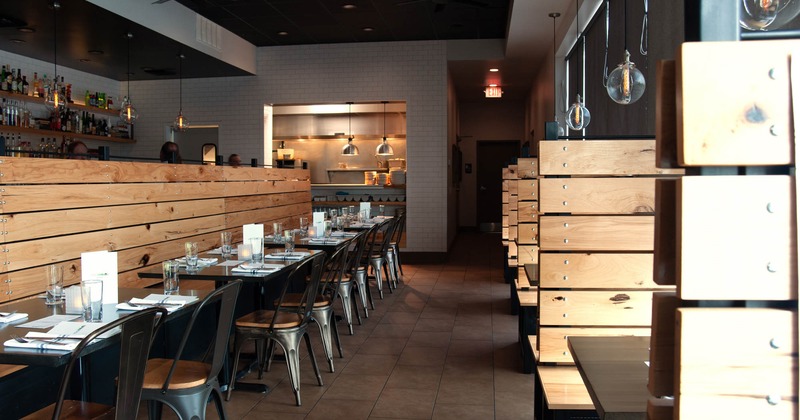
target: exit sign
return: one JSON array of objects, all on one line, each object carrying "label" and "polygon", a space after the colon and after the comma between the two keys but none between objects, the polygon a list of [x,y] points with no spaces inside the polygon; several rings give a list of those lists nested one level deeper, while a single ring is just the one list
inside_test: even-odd
[{"label": "exit sign", "polygon": [[498,86],[487,86],[485,90],[485,97],[488,98],[501,98],[502,96],[502,91],[500,87]]}]

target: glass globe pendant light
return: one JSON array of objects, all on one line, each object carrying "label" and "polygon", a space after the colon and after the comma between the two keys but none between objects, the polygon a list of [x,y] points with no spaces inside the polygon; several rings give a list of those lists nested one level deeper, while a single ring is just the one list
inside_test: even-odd
[{"label": "glass globe pendant light", "polygon": [[130,41],[133,37],[133,34],[129,32],[125,35],[128,41],[127,73],[127,96],[125,96],[120,112],[120,117],[126,124],[133,124],[138,117],[138,113],[132,103],[130,92]]},{"label": "glass globe pendant light", "polygon": [[182,114],[182,61],[184,57],[182,54],[178,54],[179,64],[179,104],[180,102],[179,112],[173,124],[173,130],[178,131],[185,132],[189,127],[188,121],[186,119]]},{"label": "glass globe pendant light", "polygon": [[395,155],[392,146],[387,143],[386,128],[386,107],[387,101],[382,101],[383,105],[383,114],[384,120],[383,124],[384,132],[382,139],[382,143],[376,147],[376,155],[383,156],[390,156]]},{"label": "glass globe pendant light", "polygon": [[[617,66],[609,75],[606,85],[608,96],[615,102],[624,105],[632,104],[637,101],[643,96],[646,86],[645,78],[641,71],[630,60],[630,54],[627,48],[627,0],[625,0],[624,5],[625,9],[624,18],[624,61]],[[606,25],[608,29],[608,2],[606,2],[607,12],[606,16],[607,20]],[[608,39],[608,30],[606,33],[606,39]]]},{"label": "glass globe pendant light", "polygon": [[[591,117],[589,110],[581,99],[581,94],[576,94],[575,102],[571,105],[567,112],[566,119],[567,126],[574,131],[579,131],[584,129],[590,123]],[[575,53],[578,54],[577,48],[579,42],[584,42],[583,49],[584,47],[583,54],[585,54],[585,40],[583,40],[580,34],[579,15],[579,9],[578,0],[576,0],[576,49]],[[579,84],[579,66],[576,66],[576,92]],[[578,62],[578,58],[576,55],[576,63]]]},{"label": "glass globe pendant light", "polygon": [[341,155],[346,156],[355,156],[359,155],[359,151],[357,147],[353,143],[352,145],[353,138],[351,122],[351,115],[352,117],[351,110],[352,102],[348,102],[348,120],[349,132],[350,134],[348,138],[348,144],[344,145],[341,151]]}]

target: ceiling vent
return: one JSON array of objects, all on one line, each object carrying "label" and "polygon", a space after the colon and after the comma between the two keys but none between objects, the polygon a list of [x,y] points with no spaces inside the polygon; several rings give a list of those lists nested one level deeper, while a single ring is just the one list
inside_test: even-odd
[{"label": "ceiling vent", "polygon": [[208,19],[201,16],[202,15],[196,14],[196,40],[200,43],[210,47],[218,51],[222,51],[222,28],[218,25]]}]

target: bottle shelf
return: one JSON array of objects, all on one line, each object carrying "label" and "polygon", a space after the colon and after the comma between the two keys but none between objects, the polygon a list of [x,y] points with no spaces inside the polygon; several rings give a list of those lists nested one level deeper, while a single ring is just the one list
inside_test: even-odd
[{"label": "bottle shelf", "polygon": [[[119,116],[119,109],[108,109],[82,105],[74,102],[72,103],[67,103],[66,106],[69,109],[84,111],[111,116]],[[19,101],[45,105],[45,101],[44,98],[3,91],[0,91],[0,98],[4,98]]]},{"label": "bottle shelf", "polygon": [[49,137],[67,136],[76,139],[88,140],[105,142],[120,143],[136,143],[135,139],[94,135],[77,133],[66,131],[45,130],[39,129],[4,125],[0,125],[0,132],[8,131],[18,133],[26,133]]}]

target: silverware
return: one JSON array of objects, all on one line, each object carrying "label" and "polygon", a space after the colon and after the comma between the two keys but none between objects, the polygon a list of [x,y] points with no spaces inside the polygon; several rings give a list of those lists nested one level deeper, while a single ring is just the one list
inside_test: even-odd
[{"label": "silverware", "polygon": [[129,300],[125,302],[127,303],[126,304],[132,307],[136,307],[147,308],[151,307],[172,306],[181,306],[182,304],[183,303],[171,302],[162,302],[150,304],[151,303],[135,303],[131,301],[133,300]]},{"label": "silverware", "polygon": [[29,339],[12,334],[11,337],[16,341],[20,343],[41,343],[57,345],[66,346],[67,343],[60,342],[65,338],[58,337],[60,338],[48,339]]},{"label": "silverware", "polygon": [[16,311],[18,310],[14,310],[10,312],[0,312],[0,317],[8,317],[13,315],[18,312]]}]

